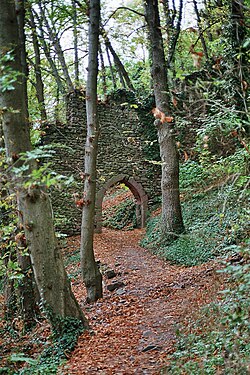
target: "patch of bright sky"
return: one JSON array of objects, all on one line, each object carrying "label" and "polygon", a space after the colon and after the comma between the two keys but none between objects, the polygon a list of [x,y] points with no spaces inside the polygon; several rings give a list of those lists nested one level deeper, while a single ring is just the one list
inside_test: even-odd
[{"label": "patch of bright sky", "polygon": [[[184,0],[182,27],[184,29],[185,29],[189,27],[195,27],[197,24],[196,17],[195,15],[193,1],[191,0]],[[105,0],[105,6],[107,10],[111,13],[118,7],[121,6],[130,6],[133,4],[133,0],[119,0],[115,1],[109,0]],[[173,9],[173,5],[174,3],[176,8],[178,11],[179,5],[179,0],[169,0],[169,7]],[[201,8],[203,4],[203,0],[198,0],[197,2],[198,8]]]}]

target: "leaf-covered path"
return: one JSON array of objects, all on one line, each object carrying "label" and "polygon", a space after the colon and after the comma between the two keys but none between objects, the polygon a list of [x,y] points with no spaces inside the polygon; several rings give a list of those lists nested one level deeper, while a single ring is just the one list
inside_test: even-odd
[{"label": "leaf-covered path", "polygon": [[[104,298],[93,305],[85,305],[85,290],[78,275],[73,281],[74,291],[88,318],[93,331],[84,333],[80,337],[76,348],[61,371],[65,374],[100,374],[105,375],[158,374],[166,362],[167,356],[173,349],[176,329],[180,323],[184,323],[197,312],[200,307],[210,301],[214,296],[220,284],[214,271],[213,263],[189,268],[172,265],[160,259],[138,245],[139,240],[143,234],[143,230],[125,231],[117,231],[104,229],[102,234],[95,235],[95,249],[96,259],[100,260],[104,278]],[[79,246],[79,238],[75,237],[69,241],[67,253]],[[120,287],[112,291],[107,290],[107,285],[119,283]],[[107,278],[110,270],[114,270],[116,275],[111,279]],[[68,270],[71,274],[74,270],[70,265]]]}]

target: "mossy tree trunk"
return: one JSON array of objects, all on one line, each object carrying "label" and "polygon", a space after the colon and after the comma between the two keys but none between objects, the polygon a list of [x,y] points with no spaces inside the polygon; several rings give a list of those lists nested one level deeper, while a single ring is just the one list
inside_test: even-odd
[{"label": "mossy tree trunk", "polygon": [[98,54],[100,15],[100,0],[90,0],[89,5],[90,18],[89,19],[89,46],[88,69],[86,92],[87,131],[85,150],[85,171],[84,192],[82,200],[83,208],[82,215],[81,238],[81,265],[83,278],[87,291],[87,302],[93,302],[102,297],[102,276],[97,265],[95,260],[93,247],[94,229],[95,204],[96,186],[96,166],[98,145],[99,127],[97,104],[97,85],[98,63]]},{"label": "mossy tree trunk", "polygon": [[29,125],[27,117],[26,89],[22,74],[21,54],[22,48],[19,36],[15,3],[11,0],[2,0],[0,16],[0,55],[5,57],[7,52],[12,54],[13,60],[5,61],[4,74],[18,74],[16,81],[0,92],[0,104],[7,161],[9,166],[12,190],[16,192],[17,208],[20,224],[23,229],[27,246],[30,254],[32,266],[40,298],[51,322],[53,327],[60,330],[62,320],[66,318],[75,318],[81,321],[84,327],[89,326],[72,292],[70,283],[67,277],[60,251],[57,245],[53,223],[53,214],[49,195],[46,187],[39,184],[35,184],[26,189],[24,185],[29,179],[30,173],[37,167],[35,161],[26,161],[28,169],[25,173],[17,178],[13,171],[13,166],[22,167],[25,162],[20,158],[20,154],[32,149],[29,131]]}]

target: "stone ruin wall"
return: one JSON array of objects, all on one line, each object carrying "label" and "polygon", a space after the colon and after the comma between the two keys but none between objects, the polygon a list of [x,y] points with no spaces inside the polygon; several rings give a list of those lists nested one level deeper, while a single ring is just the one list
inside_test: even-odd
[{"label": "stone ruin wall", "polygon": [[[149,205],[152,205],[154,199],[161,194],[160,177],[160,166],[148,162],[146,157],[143,153],[141,134],[140,127],[146,125],[141,124],[135,110],[125,106],[120,105],[99,103],[98,108],[100,126],[100,130],[97,167],[97,194],[108,181],[122,175],[126,176],[141,184],[147,195]],[[67,125],[63,124],[51,125],[46,128],[43,143],[47,144],[51,143],[60,144],[55,148],[56,154],[53,160],[53,169],[58,173],[69,176],[73,174],[79,186],[73,186],[62,191],[52,191],[52,203],[55,214],[57,231],[71,235],[80,233],[81,221],[81,208],[78,208],[75,203],[75,197],[81,198],[83,187],[83,183],[80,176],[82,171],[84,171],[84,154],[86,123],[86,109],[84,96],[78,90],[69,94],[67,101]]]}]

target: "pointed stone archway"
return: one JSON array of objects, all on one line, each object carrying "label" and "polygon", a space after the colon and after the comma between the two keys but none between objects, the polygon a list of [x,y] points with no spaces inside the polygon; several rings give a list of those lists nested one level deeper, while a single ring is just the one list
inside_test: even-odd
[{"label": "pointed stone archway", "polygon": [[101,187],[97,193],[96,198],[95,221],[95,225],[96,225],[95,229],[97,233],[101,233],[102,229],[102,205],[104,196],[107,190],[113,186],[118,183],[122,183],[129,188],[133,195],[136,201],[136,211],[137,227],[142,228],[146,226],[146,220],[148,205],[148,197],[145,191],[140,183],[135,180],[135,179],[123,174],[120,174],[115,176],[110,179]]}]

